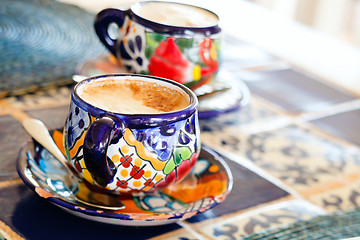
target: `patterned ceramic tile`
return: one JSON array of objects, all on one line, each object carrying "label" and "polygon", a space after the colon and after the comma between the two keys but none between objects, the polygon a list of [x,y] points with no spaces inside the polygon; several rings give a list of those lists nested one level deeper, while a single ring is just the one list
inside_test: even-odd
[{"label": "patterned ceramic tile", "polygon": [[228,127],[221,137],[215,132],[211,137],[208,132],[206,137],[202,137],[203,143],[221,149],[226,150],[244,157],[248,159],[256,165],[300,192],[306,191],[315,186],[321,186],[326,187],[331,181],[341,181],[341,177],[360,172],[360,151],[326,138],[326,137],[312,132],[305,128],[292,125],[287,127],[275,130],[250,135],[238,134],[235,128]]},{"label": "patterned ceramic tile", "polygon": [[55,107],[49,108],[44,108],[26,111],[27,114],[35,118],[42,120],[48,128],[49,129],[56,129],[64,127],[65,122],[69,109],[69,105],[67,104],[59,106]]},{"label": "patterned ceramic tile", "polygon": [[249,235],[269,229],[287,225],[295,222],[299,220],[304,220],[309,219],[312,217],[324,214],[324,211],[316,206],[302,200],[294,200],[270,205],[247,212],[238,215],[212,224],[206,224],[200,225],[195,229],[200,233],[205,235],[210,239],[224,240],[235,239],[240,239]]},{"label": "patterned ceramic tile", "polygon": [[354,209],[355,208],[360,207],[360,181],[350,182],[344,181],[342,185],[338,186],[336,185],[329,191],[324,192],[316,191],[311,192],[308,196],[309,201],[323,208],[329,212],[332,212],[341,210],[345,211]]},{"label": "patterned ceramic tile", "polygon": [[51,88],[46,90],[38,91],[32,94],[23,95],[12,97],[7,98],[8,103],[13,106],[22,109],[28,109],[41,107],[46,106],[46,107],[54,105],[65,104],[69,105],[70,101],[70,97],[72,86],[66,86],[62,87],[56,88]]},{"label": "patterned ceramic tile", "polygon": [[273,128],[280,124],[282,126],[287,121],[288,117],[277,114],[270,110],[253,97],[250,102],[247,106],[239,110],[221,115],[215,118],[205,119],[201,119],[200,122],[202,134],[202,138],[206,136],[208,132],[215,133],[223,133],[227,128],[231,127],[235,127],[237,128],[236,132],[249,133],[258,132],[269,127],[270,124],[272,129]]},{"label": "patterned ceramic tile", "polygon": [[222,203],[210,210],[189,219],[186,221],[193,223],[203,221],[203,220],[215,218],[226,214],[230,214],[238,211],[253,207],[257,205],[269,202],[288,196],[289,193],[248,169],[224,156],[223,157],[232,172],[234,182],[233,187],[230,193]]},{"label": "patterned ceramic tile", "polygon": [[0,188],[0,220],[16,232],[26,239],[46,240],[50,239],[54,240],[73,239],[145,239],[171,232],[181,227],[177,224],[172,224],[159,226],[143,227],[132,227],[101,223],[89,220],[70,214],[48,202],[44,199],[39,197],[34,193],[24,184],[20,183],[9,187]]},{"label": "patterned ceramic tile", "polygon": [[287,111],[296,114],[304,112],[308,112],[321,111],[333,105],[356,99],[355,96],[329,85],[319,80],[290,68],[286,68],[279,70],[274,70],[255,72],[243,72],[239,73],[238,77],[245,81],[252,93],[257,95],[281,107]]},{"label": "patterned ceramic tile", "polygon": [[0,181],[5,180],[9,180],[17,178],[18,176],[15,165],[16,157],[20,149],[25,143],[28,138],[27,134],[22,128],[20,123],[16,120],[10,116],[4,115],[6,116],[0,116],[0,137],[1,135],[0,142]]},{"label": "patterned ceramic tile", "polygon": [[347,140],[355,144],[360,145],[360,127],[359,123],[360,115],[360,110],[355,110],[353,111],[345,112],[330,116],[312,121],[316,126],[334,135]]}]

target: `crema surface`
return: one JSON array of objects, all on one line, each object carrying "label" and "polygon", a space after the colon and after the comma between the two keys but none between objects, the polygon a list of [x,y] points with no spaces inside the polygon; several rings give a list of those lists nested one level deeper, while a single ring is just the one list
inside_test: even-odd
[{"label": "crema surface", "polygon": [[171,87],[156,82],[133,79],[117,80],[106,79],[108,80],[93,81],[82,86],[78,91],[79,96],[85,101],[101,109],[113,112],[127,114],[153,114],[171,112],[180,110],[185,108],[190,104],[189,96],[179,88],[179,90],[175,89],[177,87]]}]

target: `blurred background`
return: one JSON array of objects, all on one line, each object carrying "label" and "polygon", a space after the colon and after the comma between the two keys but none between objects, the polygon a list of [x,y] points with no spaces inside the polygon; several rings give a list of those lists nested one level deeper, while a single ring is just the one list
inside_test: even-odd
[{"label": "blurred background", "polygon": [[334,36],[352,45],[360,47],[360,0],[250,0],[250,1],[266,8],[278,15],[282,17],[302,23],[315,29]]},{"label": "blurred background", "polygon": [[[235,0],[223,0],[222,2],[230,5],[237,1],[252,3],[265,9],[283,19],[286,21],[294,21],[305,25],[321,32],[335,37],[347,43],[360,48],[360,0]],[[96,12],[105,7],[112,7],[116,6],[125,8],[137,0],[104,0],[100,1],[94,0],[61,0],[59,1],[75,4],[86,8],[91,11]],[[202,5],[206,7],[218,1],[214,0],[203,1],[201,0],[193,0],[188,3],[196,5]]]}]

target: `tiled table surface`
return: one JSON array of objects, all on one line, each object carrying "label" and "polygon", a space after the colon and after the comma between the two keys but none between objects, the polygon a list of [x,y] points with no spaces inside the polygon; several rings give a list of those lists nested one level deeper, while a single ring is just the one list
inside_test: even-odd
[{"label": "tiled table surface", "polygon": [[99,223],[77,217],[65,212],[42,199],[25,186],[18,176],[15,166],[16,156],[20,148],[29,138],[18,121],[24,113],[43,120],[50,129],[62,127],[67,113],[71,86],[47,90],[24,96],[6,98],[0,100],[0,239],[71,239],[121,239],[237,239],[272,228],[278,227],[316,216],[342,210],[350,210],[360,205],[360,139],[359,135],[360,103],[359,96],[354,96],[312,76],[306,74],[258,49],[234,39],[227,38],[225,44],[223,70],[228,72],[239,81],[245,81],[252,94],[250,102],[245,108],[213,118],[200,121],[202,142],[224,156],[234,176],[234,186],[231,193],[224,202],[206,212],[179,223],[155,227],[124,227]]}]

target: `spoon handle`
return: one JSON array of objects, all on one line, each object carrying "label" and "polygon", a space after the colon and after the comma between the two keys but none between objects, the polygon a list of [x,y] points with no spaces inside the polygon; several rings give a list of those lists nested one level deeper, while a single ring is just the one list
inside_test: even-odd
[{"label": "spoon handle", "polygon": [[36,119],[30,118],[32,119],[27,119],[22,122],[22,124],[24,128],[28,133],[31,136],[53,155],[53,156],[59,160],[64,167],[69,168],[69,166],[66,159],[53,140],[47,128],[42,121]]}]

